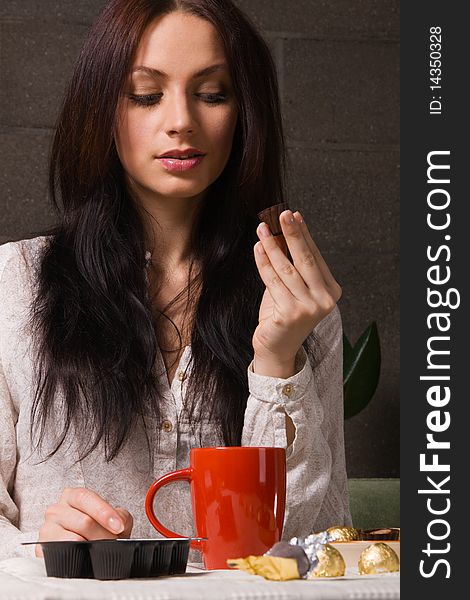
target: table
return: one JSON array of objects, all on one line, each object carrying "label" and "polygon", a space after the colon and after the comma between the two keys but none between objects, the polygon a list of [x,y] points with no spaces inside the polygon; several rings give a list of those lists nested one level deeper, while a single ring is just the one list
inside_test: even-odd
[{"label": "table", "polygon": [[50,578],[46,576],[43,558],[12,558],[0,562],[0,600],[9,600],[186,600],[302,600],[306,599],[325,600],[397,599],[400,595],[399,586],[399,573],[360,576],[353,570],[348,570],[343,578],[315,580],[311,581],[301,580],[282,582],[268,581],[261,577],[247,574],[237,570],[205,571],[193,565],[189,565],[186,575],[148,579],[133,579],[114,581],[102,581],[86,579],[68,579]]}]

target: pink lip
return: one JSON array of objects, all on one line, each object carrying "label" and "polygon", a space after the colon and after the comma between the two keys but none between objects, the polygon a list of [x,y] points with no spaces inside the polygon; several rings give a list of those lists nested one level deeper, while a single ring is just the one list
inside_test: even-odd
[{"label": "pink lip", "polygon": [[165,169],[169,171],[176,172],[180,172],[189,170],[194,168],[198,166],[203,160],[204,156],[199,156],[191,158],[185,159],[157,158],[157,159],[163,167]]}]

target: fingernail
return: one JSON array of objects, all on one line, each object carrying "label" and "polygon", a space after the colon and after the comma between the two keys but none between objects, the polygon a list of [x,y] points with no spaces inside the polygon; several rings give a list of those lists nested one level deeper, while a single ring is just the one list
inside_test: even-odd
[{"label": "fingernail", "polygon": [[303,219],[301,213],[298,211],[297,210],[294,214],[294,216],[296,216],[299,223],[303,223]]},{"label": "fingernail", "polygon": [[288,224],[292,224],[294,223],[294,219],[292,211],[288,210],[285,215],[285,220]]},{"label": "fingernail", "polygon": [[124,526],[121,520],[111,517],[108,521],[109,529],[110,527],[111,531],[117,534],[121,533],[124,529]]},{"label": "fingernail", "polygon": [[261,223],[259,227],[259,232],[261,237],[268,237],[270,236],[270,232],[268,227],[266,223]]}]

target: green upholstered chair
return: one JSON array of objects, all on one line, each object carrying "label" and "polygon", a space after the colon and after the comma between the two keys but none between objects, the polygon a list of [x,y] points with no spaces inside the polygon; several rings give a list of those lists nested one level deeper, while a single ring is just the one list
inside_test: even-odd
[{"label": "green upholstered chair", "polygon": [[400,527],[400,479],[388,478],[350,478],[348,482],[350,501],[350,508],[354,527],[368,529],[378,527]]}]

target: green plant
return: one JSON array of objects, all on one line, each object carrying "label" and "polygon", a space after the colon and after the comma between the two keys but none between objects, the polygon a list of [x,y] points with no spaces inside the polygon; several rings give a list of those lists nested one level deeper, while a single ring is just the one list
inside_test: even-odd
[{"label": "green plant", "polygon": [[374,321],[366,329],[353,347],[343,332],[343,377],[344,399],[344,417],[349,418],[354,416],[364,409],[369,403],[373,396],[379,380],[381,361],[380,341],[376,322]]}]

